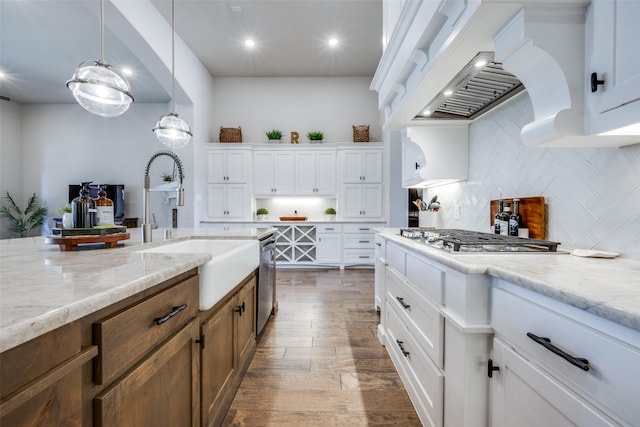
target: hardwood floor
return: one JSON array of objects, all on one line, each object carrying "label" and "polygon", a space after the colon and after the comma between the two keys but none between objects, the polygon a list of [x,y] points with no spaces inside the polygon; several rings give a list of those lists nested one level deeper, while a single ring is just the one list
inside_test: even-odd
[{"label": "hardwood floor", "polygon": [[385,349],[376,338],[378,315],[373,308],[374,270],[277,270],[277,283],[279,311],[268,323],[261,338],[254,358],[224,421],[224,426],[421,426],[405,390]]}]

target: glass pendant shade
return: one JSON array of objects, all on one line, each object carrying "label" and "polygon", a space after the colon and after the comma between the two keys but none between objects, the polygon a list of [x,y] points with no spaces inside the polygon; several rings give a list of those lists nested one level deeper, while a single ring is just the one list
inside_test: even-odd
[{"label": "glass pendant shade", "polygon": [[157,123],[153,130],[158,140],[168,147],[174,149],[181,148],[188,144],[192,136],[191,130],[188,124],[182,119],[175,112],[171,112],[162,116]]},{"label": "glass pendant shade", "polygon": [[130,92],[129,82],[118,71],[102,61],[97,61],[85,61],[78,66],[72,78],[66,84],[79,104],[88,111],[94,114],[105,117],[116,117],[127,111],[134,99]]}]

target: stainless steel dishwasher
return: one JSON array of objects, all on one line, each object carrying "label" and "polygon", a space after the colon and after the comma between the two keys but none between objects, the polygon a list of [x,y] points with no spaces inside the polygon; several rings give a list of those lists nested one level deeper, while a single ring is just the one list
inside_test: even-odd
[{"label": "stainless steel dishwasher", "polygon": [[274,308],[274,299],[276,279],[276,266],[275,253],[276,239],[274,233],[260,239],[260,261],[258,275],[257,298],[256,333],[258,335],[261,333]]}]

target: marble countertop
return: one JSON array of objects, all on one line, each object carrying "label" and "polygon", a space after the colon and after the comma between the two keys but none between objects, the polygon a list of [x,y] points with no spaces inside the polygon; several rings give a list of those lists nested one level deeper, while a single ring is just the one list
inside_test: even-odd
[{"label": "marble countertop", "polygon": [[0,352],[4,351],[158,284],[164,281],[208,262],[212,256],[207,254],[181,254],[135,253],[139,249],[192,238],[219,239],[259,239],[275,232],[275,228],[229,228],[222,229],[172,229],[172,240],[163,241],[164,229],[153,230],[153,242],[142,245],[141,228],[128,229],[131,239],[121,242],[117,248],[105,249],[103,245],[82,245],[70,252],[61,252],[57,245],[45,244],[45,237],[0,240]]},{"label": "marble countertop", "polygon": [[449,267],[467,274],[488,274],[592,313],[601,317],[640,331],[640,261],[621,258],[610,259],[577,257],[567,253],[551,254],[476,254],[472,255],[451,253],[438,249],[429,247],[419,241],[414,241],[400,236],[398,228],[376,228],[382,237],[428,257]]}]

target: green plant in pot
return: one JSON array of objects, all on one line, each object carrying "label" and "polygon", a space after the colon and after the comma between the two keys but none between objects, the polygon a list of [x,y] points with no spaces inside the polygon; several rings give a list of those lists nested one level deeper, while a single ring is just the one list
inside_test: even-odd
[{"label": "green plant in pot", "polygon": [[162,178],[164,182],[173,182],[173,174],[162,173]]},{"label": "green plant in pot", "polygon": [[63,228],[72,228],[72,209],[70,204],[68,204],[64,206],[64,207],[56,209],[57,213],[61,214],[62,216],[62,224]]},{"label": "green plant in pot", "polygon": [[266,220],[267,216],[269,213],[269,211],[265,208],[260,208],[256,210],[256,215],[258,219],[263,221]]},{"label": "green plant in pot", "polygon": [[319,131],[312,131],[307,133],[307,136],[310,142],[316,142],[314,143],[322,142],[324,138],[324,136],[323,132]]},{"label": "green plant in pot", "polygon": [[335,209],[333,208],[326,208],[324,212],[325,215],[328,220],[335,220],[336,214],[337,213]]},{"label": "green plant in pot", "polygon": [[275,141],[280,142],[282,138],[283,133],[279,130],[272,129],[272,130],[265,132],[266,135],[269,141]]},{"label": "green plant in pot", "polygon": [[33,193],[28,200],[26,208],[24,210],[19,207],[8,192],[4,198],[7,203],[0,208],[0,216],[9,222],[9,230],[18,233],[19,237],[27,237],[30,231],[42,225],[48,214],[48,209],[41,206],[37,196]]}]

